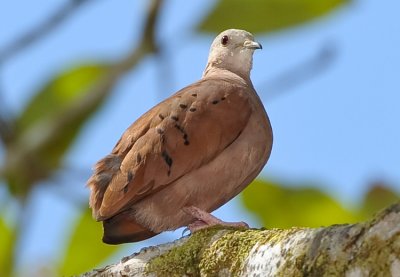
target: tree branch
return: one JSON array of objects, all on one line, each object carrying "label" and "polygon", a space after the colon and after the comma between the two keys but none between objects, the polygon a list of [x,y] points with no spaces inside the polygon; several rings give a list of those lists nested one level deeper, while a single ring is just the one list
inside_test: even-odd
[{"label": "tree branch", "polygon": [[270,98],[276,97],[280,95],[285,91],[297,86],[312,78],[313,78],[328,68],[329,65],[331,65],[337,55],[337,49],[335,45],[331,43],[327,43],[321,47],[321,49],[316,54],[315,56],[301,63],[282,73],[271,80],[269,80],[257,86],[259,91],[265,91],[266,95]]},{"label": "tree branch", "polygon": [[[13,119],[10,112],[7,107],[3,92],[2,85],[0,82],[0,142],[1,142],[6,146],[13,138],[14,131],[13,128],[14,124]],[[0,69],[1,71],[1,67],[0,65]],[[1,173],[0,171],[0,175],[1,177]]]},{"label": "tree branch", "polygon": [[86,114],[88,110],[92,110],[106,97],[111,93],[113,88],[117,82],[127,71],[132,69],[142,58],[156,49],[154,39],[154,30],[162,0],[152,0],[149,6],[148,15],[143,34],[139,45],[135,48],[124,58],[112,65],[102,79],[91,87],[87,93],[83,93],[84,96],[67,108],[60,117],[51,118],[47,121],[40,123],[44,126],[35,126],[36,129],[43,130],[40,138],[33,143],[29,143],[31,135],[28,131],[26,135],[20,140],[27,143],[19,143],[26,148],[21,148],[23,152],[18,156],[25,157],[27,153],[37,153],[47,145],[51,144],[52,140],[65,128]]},{"label": "tree branch", "polygon": [[182,238],[174,242],[157,246],[142,249],[140,252],[124,258],[118,263],[80,275],[85,277],[96,276],[253,276],[399,276],[400,268],[400,202],[382,212],[369,222],[354,224],[335,225],[321,228],[302,228],[259,230],[254,229],[246,230],[224,230],[212,229],[200,231],[189,237]]},{"label": "tree branch", "polygon": [[4,144],[5,146],[9,141],[11,136],[12,130],[11,126],[9,122],[4,115],[0,113],[0,142],[1,140]]},{"label": "tree branch", "polygon": [[12,42],[2,50],[0,52],[0,64],[2,64],[16,54],[26,48],[39,39],[48,34],[80,7],[83,4],[90,0],[71,0],[64,5],[60,8],[45,21],[41,24],[37,26],[29,32]]}]

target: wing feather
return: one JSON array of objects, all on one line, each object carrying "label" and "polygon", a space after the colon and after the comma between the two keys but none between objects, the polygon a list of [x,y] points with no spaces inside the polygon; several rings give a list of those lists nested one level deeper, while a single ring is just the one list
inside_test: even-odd
[{"label": "wing feather", "polygon": [[214,158],[234,141],[245,127],[252,111],[247,92],[249,88],[237,83],[219,79],[204,79],[183,89],[159,104],[146,113],[130,126],[123,135],[113,150],[111,154],[98,162],[95,167],[95,172],[88,182],[91,192],[90,204],[94,215],[98,220],[105,220],[123,211],[136,202],[150,194],[155,193],[184,175],[208,162]]}]

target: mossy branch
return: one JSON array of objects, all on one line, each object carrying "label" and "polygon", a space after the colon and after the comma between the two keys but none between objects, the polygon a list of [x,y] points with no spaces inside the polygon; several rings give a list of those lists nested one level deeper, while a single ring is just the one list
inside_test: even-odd
[{"label": "mossy branch", "polygon": [[142,249],[140,252],[124,258],[118,263],[88,272],[82,275],[86,277],[93,276],[400,276],[400,202],[389,207],[367,222],[355,224],[332,225],[328,227],[310,228],[272,229],[267,230],[249,229],[220,229],[216,228],[200,231],[189,237],[182,238],[174,242],[157,246]]}]

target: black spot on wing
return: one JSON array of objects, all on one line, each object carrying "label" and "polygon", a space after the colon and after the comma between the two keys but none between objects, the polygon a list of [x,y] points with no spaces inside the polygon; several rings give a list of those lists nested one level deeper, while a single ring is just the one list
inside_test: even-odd
[{"label": "black spot on wing", "polygon": [[129,170],[127,177],[128,183],[133,179],[134,175],[131,170],[130,172]]},{"label": "black spot on wing", "polygon": [[179,131],[183,133],[184,131],[182,127],[180,125],[176,124],[175,123],[175,128],[179,130]]},{"label": "black spot on wing", "polygon": [[188,139],[188,135],[184,129],[180,125],[176,124],[175,123],[175,128],[176,128],[182,133],[184,141],[184,145],[189,145],[190,143]]},{"label": "black spot on wing", "polygon": [[188,139],[188,136],[185,132],[183,136],[184,142],[185,145],[189,145],[190,143]]},{"label": "black spot on wing", "polygon": [[134,175],[132,171],[128,171],[127,178],[127,182],[123,189],[124,193],[127,193],[128,192],[129,184],[132,180],[134,177]]},{"label": "black spot on wing", "polygon": [[163,134],[164,132],[165,131],[161,128],[156,128],[157,133],[159,134]]},{"label": "black spot on wing", "polygon": [[172,159],[166,151],[163,151],[162,154],[162,156],[168,167],[168,176],[169,176],[171,172],[171,168],[173,163],[173,160]]}]

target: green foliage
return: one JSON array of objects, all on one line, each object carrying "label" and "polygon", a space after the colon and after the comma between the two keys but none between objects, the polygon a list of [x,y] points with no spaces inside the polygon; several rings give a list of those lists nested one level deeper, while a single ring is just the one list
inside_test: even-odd
[{"label": "green foliage", "polygon": [[[32,98],[20,116],[16,119],[14,140],[7,148],[6,168],[5,173],[12,192],[18,195],[27,193],[27,190],[32,183],[47,177],[60,166],[63,156],[72,144],[84,123],[97,109],[104,100],[106,95],[99,97],[93,101],[86,101],[90,97],[95,97],[91,89],[98,85],[107,69],[107,65],[97,64],[87,64],[70,69],[57,75]],[[86,107],[81,108],[82,103],[91,102]]]},{"label": "green foliage", "polygon": [[202,23],[199,28],[203,31],[215,32],[219,32],[225,29],[234,28],[244,29],[254,33],[261,32],[272,32],[291,27],[297,26],[302,23],[309,21],[326,14],[332,11],[339,6],[348,3],[349,0],[256,0],[220,0],[215,8]]},{"label": "green foliage", "polygon": [[360,212],[363,217],[366,218],[370,217],[374,213],[388,206],[389,203],[393,203],[400,200],[400,196],[383,185],[383,184],[375,183],[366,194],[363,201],[361,205],[362,208]]},{"label": "green foliage", "polygon": [[257,179],[242,193],[242,200],[245,207],[250,211],[257,215],[265,227],[275,227],[286,228],[295,226],[312,227],[328,226],[334,224],[358,222],[370,218],[374,213],[400,199],[398,195],[388,189],[381,186],[372,188],[366,195],[365,199],[358,209],[352,210],[346,209],[336,200],[317,188],[313,188],[304,186],[294,188],[271,182]]},{"label": "green foliage", "polygon": [[[30,102],[22,114],[17,121],[17,129],[22,134],[28,132],[37,132],[44,131],[39,128],[41,127],[45,128],[56,121],[68,123],[64,127],[58,134],[51,138],[42,150],[42,162],[51,167],[58,164],[63,155],[68,148],[75,137],[81,126],[85,121],[98,106],[100,102],[95,103],[91,109],[86,111],[80,116],[71,121],[63,118],[66,112],[73,110],[72,106],[78,105],[90,90],[103,75],[106,67],[103,65],[85,65],[74,68],[62,73],[49,82]],[[67,114],[73,118],[73,114]]]},{"label": "green foliage", "polygon": [[309,188],[305,187],[297,188],[288,188],[269,181],[264,181],[257,179],[243,192],[242,197],[245,207],[256,214],[260,219],[265,227],[269,227],[286,228],[296,226],[319,227],[337,223],[354,222],[356,219],[350,212],[345,209],[336,201],[316,188]]},{"label": "green foliage", "polygon": [[21,131],[26,130],[34,124],[49,118],[57,117],[65,108],[74,103],[81,97],[83,93],[87,93],[89,89],[94,83],[104,73],[104,65],[84,65],[70,69],[56,76],[41,90],[32,98],[18,120],[18,126]]},{"label": "green foliage", "polygon": [[122,247],[108,245],[104,244],[101,239],[102,237],[102,232],[101,223],[95,221],[92,217],[90,209],[86,209],[78,219],[75,226],[72,228],[73,232],[70,239],[67,243],[67,249],[64,251],[65,255],[63,261],[60,266],[59,269],[60,276],[69,276],[78,274],[92,269],[97,265],[103,262]]},{"label": "green foliage", "polygon": [[0,272],[5,271],[5,268],[8,268],[11,261],[9,255],[10,251],[10,247],[12,247],[12,239],[14,239],[11,228],[4,222],[3,218],[0,218]]}]

